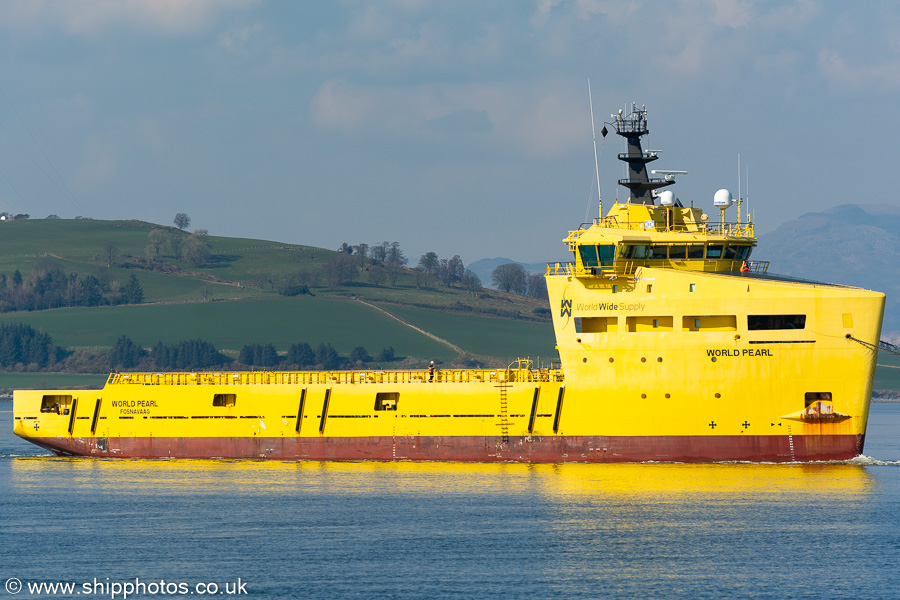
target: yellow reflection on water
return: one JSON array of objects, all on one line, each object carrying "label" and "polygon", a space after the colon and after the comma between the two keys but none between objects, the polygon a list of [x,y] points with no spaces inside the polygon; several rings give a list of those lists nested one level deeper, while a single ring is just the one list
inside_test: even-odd
[{"label": "yellow reflection on water", "polygon": [[777,494],[848,496],[869,492],[876,483],[864,466],[851,464],[770,465],[766,464],[514,464],[246,461],[213,460],[137,460],[39,457],[12,460],[11,484],[17,486],[63,487],[70,490],[103,488],[136,493],[249,494],[258,495],[290,492],[361,494],[487,494],[524,493],[555,497],[627,499],[632,496],[683,499],[700,496],[726,496]]}]

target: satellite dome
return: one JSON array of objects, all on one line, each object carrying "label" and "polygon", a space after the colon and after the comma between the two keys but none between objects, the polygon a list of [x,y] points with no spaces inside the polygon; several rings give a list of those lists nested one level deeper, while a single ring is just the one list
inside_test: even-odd
[{"label": "satellite dome", "polygon": [[729,190],[725,189],[720,189],[715,193],[714,198],[714,205],[722,209],[726,209],[733,204],[733,197]]},{"label": "satellite dome", "polygon": [[676,201],[674,192],[667,190],[659,193],[659,201],[662,206],[674,206]]}]

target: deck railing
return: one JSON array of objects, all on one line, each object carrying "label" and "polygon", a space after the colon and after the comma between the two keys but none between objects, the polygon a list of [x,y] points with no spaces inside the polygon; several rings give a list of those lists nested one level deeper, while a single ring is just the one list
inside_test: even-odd
[{"label": "deck railing", "polygon": [[[425,370],[391,371],[372,370],[368,371],[269,371],[246,372],[111,373],[106,385],[222,385],[349,384],[418,383],[429,382],[429,373]],[[560,382],[565,379],[560,369],[513,369],[444,369],[435,371],[432,383],[519,382]]]}]

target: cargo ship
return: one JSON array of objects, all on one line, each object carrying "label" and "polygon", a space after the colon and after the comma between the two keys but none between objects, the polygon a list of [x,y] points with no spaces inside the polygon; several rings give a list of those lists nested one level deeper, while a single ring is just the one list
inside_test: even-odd
[{"label": "cargo ship", "polygon": [[564,237],[573,260],[548,264],[545,274],[560,365],[544,369],[524,359],[499,369],[477,369],[260,372],[112,373],[101,390],[14,391],[14,434],[60,455],[116,458],[201,458],[310,460],[590,462],[706,462],[729,461],[777,462],[849,460],[863,451],[885,295],[859,288],[808,281],[768,273],[768,262],[750,259],[757,243],[750,214],[742,218],[742,199],[723,189],[714,193],[712,216],[691,204],[685,206],[669,188],[679,171],[647,171],[660,152],[642,149],[642,137],[649,132],[646,108],[635,106],[612,115],[601,131],[623,137],[626,199],[603,211]]}]

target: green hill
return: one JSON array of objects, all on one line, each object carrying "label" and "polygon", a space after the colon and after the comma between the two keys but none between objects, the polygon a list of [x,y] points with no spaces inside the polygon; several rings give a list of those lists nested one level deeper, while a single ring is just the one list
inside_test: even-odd
[{"label": "green hill", "polygon": [[[556,357],[546,302],[486,289],[470,293],[456,285],[444,286],[434,277],[425,278],[408,268],[399,268],[394,286],[371,275],[371,270],[386,270],[382,263],[352,255],[342,257],[356,272],[338,283],[323,274],[323,267],[341,254],[333,250],[261,240],[202,235],[209,254],[201,263],[177,252],[173,240],[183,245],[192,235],[176,229],[137,221],[115,221],[47,219],[0,222],[0,270],[11,284],[17,269],[26,287],[32,276],[56,269],[70,278],[94,277],[106,286],[108,302],[134,273],[143,291],[142,304],[67,307],[67,297],[59,296],[48,310],[0,312],[0,324],[23,322],[50,333],[55,343],[71,350],[106,350],[123,334],[143,347],[201,337],[232,357],[247,343],[272,343],[282,353],[295,343],[331,343],[343,355],[359,344],[373,354],[391,345],[404,365],[420,365],[433,358],[449,364],[471,356],[482,363],[500,364],[522,356]],[[150,243],[152,230],[163,241],[157,254]],[[288,296],[278,293],[292,287],[299,295]],[[408,257],[413,265],[419,257]]]}]

